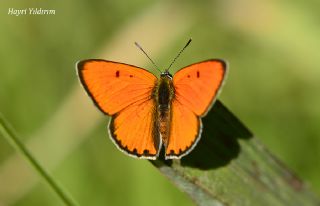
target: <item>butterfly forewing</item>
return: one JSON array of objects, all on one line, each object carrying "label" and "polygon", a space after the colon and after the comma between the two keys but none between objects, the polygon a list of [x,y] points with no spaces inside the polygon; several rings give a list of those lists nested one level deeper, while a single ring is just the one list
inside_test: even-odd
[{"label": "butterfly forewing", "polygon": [[175,89],[175,95],[177,100],[183,105],[189,108],[196,114],[199,116],[203,116],[208,110],[215,99],[223,81],[225,76],[226,70],[226,64],[221,60],[210,60],[190,65],[180,70],[174,75],[173,80],[174,85]]},{"label": "butterfly forewing", "polygon": [[143,69],[130,65],[102,60],[85,60],[77,63],[79,77],[86,90],[100,110],[109,115],[113,115],[128,106],[142,99],[147,100],[150,96],[155,85],[157,78],[151,73]]}]

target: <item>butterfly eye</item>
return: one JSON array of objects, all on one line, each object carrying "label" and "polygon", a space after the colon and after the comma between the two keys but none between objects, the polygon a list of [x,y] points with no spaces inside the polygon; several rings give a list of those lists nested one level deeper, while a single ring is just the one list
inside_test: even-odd
[{"label": "butterfly eye", "polygon": [[161,73],[161,77],[169,77],[171,80],[173,77],[170,73],[166,71],[166,72]]}]

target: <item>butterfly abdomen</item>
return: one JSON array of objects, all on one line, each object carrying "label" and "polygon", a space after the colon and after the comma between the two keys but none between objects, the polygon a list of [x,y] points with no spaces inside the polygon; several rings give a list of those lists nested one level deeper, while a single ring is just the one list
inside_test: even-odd
[{"label": "butterfly abdomen", "polygon": [[159,131],[161,135],[162,140],[165,145],[167,145],[168,140],[170,133],[171,110],[171,102],[173,98],[174,94],[172,80],[170,76],[168,75],[162,74],[158,83],[158,85],[156,93],[156,99],[158,107],[157,110],[158,116],[157,114],[158,119]]}]

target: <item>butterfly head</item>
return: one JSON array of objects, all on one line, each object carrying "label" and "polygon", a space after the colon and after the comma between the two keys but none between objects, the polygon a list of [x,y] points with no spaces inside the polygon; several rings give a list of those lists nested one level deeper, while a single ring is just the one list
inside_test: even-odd
[{"label": "butterfly head", "polygon": [[165,71],[161,73],[160,77],[163,79],[163,78],[167,78],[171,80],[172,80],[173,77],[172,74],[169,73],[169,71]]}]

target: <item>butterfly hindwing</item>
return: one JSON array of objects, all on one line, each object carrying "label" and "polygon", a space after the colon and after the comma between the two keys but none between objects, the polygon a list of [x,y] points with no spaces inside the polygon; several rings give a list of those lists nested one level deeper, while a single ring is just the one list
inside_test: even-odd
[{"label": "butterfly hindwing", "polygon": [[191,150],[198,140],[201,132],[201,119],[193,112],[187,107],[183,105],[176,99],[174,99],[171,106],[172,116],[170,130],[170,135],[168,143],[166,147],[166,159],[179,158],[187,154]]},{"label": "butterfly hindwing", "polygon": [[127,107],[117,114],[112,117],[109,127],[110,135],[120,150],[131,155],[139,158],[154,159],[158,156],[160,145],[161,147],[161,142],[159,134],[156,129],[157,127],[154,120],[155,112],[155,104],[153,99],[150,99],[146,101],[139,101]]}]

